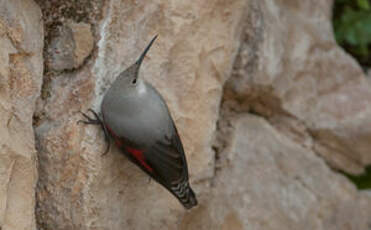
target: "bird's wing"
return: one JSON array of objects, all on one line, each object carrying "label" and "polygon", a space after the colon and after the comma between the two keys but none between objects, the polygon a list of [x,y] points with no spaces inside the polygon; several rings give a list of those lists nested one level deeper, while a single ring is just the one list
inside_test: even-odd
[{"label": "bird's wing", "polygon": [[189,184],[188,179],[188,168],[182,144],[175,126],[174,127],[175,133],[169,137],[165,137],[160,141],[158,141],[148,148],[143,151],[134,145],[129,145],[126,139],[126,144],[120,147],[130,160],[138,166],[175,196],[186,208],[190,208],[198,204],[194,193]]},{"label": "bird's wing", "polygon": [[184,181],[188,181],[188,175],[187,164],[182,144],[178,135],[176,131],[172,136],[166,136],[160,141],[158,141],[145,151],[144,152],[144,156],[150,166],[152,166],[155,176],[157,176],[160,183],[164,183],[171,186],[180,183]]},{"label": "bird's wing", "polygon": [[151,176],[161,184],[177,198],[187,209],[191,208],[197,204],[197,200],[194,193],[189,184],[188,179],[188,168],[182,144],[178,134],[174,125],[175,133],[170,137],[166,137],[160,142],[156,142],[152,147],[145,151],[143,153],[145,160],[149,166],[153,169]]},{"label": "bird's wing", "polygon": [[186,208],[190,208],[196,205],[197,201],[194,193],[189,185],[188,178],[188,169],[183,147],[177,131],[174,124],[174,133],[170,136],[166,136],[145,149],[141,149],[141,148],[124,137],[119,137],[113,134],[109,127],[108,130],[112,135],[116,143],[116,144],[129,159],[174,195]]},{"label": "bird's wing", "polygon": [[144,149],[124,137],[113,136],[117,145],[132,161],[143,169],[147,173],[160,183],[165,184],[170,186],[184,181],[188,181],[188,175],[187,164],[182,144],[178,134],[174,125],[174,133],[170,136],[165,136],[150,146],[149,146]]}]

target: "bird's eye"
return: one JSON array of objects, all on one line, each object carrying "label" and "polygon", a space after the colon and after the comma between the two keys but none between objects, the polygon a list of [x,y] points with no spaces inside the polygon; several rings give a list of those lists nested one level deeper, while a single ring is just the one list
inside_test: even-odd
[{"label": "bird's eye", "polygon": [[137,80],[136,77],[132,82],[132,84],[136,84]]}]

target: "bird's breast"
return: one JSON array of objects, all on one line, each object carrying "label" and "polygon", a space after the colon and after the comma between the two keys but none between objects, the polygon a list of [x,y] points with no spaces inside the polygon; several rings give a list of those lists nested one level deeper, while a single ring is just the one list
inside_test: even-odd
[{"label": "bird's breast", "polygon": [[102,106],[102,111],[105,123],[117,136],[124,137],[137,144],[148,144],[156,141],[166,135],[171,135],[173,127],[171,118],[167,108],[161,98],[156,98],[157,95],[137,95],[137,97],[116,96],[110,100],[104,100]]}]

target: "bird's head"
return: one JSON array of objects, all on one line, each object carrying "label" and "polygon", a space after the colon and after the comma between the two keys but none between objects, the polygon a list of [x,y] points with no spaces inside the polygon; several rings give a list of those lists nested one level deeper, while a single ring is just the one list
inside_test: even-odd
[{"label": "bird's head", "polygon": [[150,42],[137,60],[137,61],[125,70],[124,71],[120,73],[119,77],[122,84],[126,87],[134,87],[138,86],[141,82],[142,80],[139,75],[139,71],[142,63],[147,53],[156,39],[158,35],[156,35]]}]

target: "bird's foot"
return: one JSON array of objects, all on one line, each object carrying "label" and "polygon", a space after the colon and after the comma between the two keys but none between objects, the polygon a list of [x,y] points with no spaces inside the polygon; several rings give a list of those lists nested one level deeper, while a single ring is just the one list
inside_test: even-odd
[{"label": "bird's foot", "polygon": [[96,118],[97,119],[92,118],[88,115],[87,114],[80,111],[78,112],[80,113],[84,116],[86,120],[79,120],[78,119],[77,124],[81,123],[91,125],[101,125],[102,123],[101,119],[100,118],[96,112],[91,109],[87,110],[91,112],[92,112]]},{"label": "bird's foot", "polygon": [[90,112],[94,115],[95,119],[91,117],[85,113],[79,111],[84,117],[87,120],[81,120],[77,121],[77,124],[81,123],[89,125],[100,125],[103,131],[104,131],[105,139],[107,143],[107,146],[105,152],[101,155],[103,156],[107,154],[109,152],[110,148],[110,140],[108,131],[105,126],[104,123],[100,117],[94,110],[90,109],[87,111]]}]

